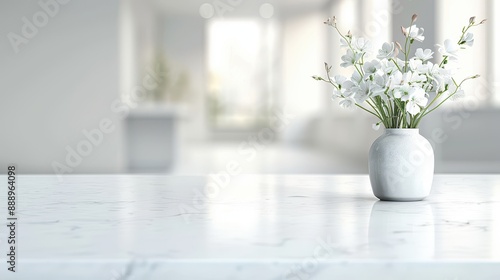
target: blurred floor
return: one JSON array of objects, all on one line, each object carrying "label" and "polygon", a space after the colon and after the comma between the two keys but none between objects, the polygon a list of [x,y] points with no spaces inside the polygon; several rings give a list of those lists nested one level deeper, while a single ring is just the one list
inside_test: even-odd
[{"label": "blurred floor", "polygon": [[311,148],[291,146],[275,145],[264,146],[261,150],[251,149],[247,145],[243,151],[240,147],[240,143],[204,143],[206,144],[190,145],[186,146],[181,150],[177,156],[177,160],[171,171],[171,174],[179,175],[207,174],[220,172],[225,170],[228,163],[232,161],[237,161],[241,167],[241,173],[245,173],[249,174],[256,173],[272,174],[303,173],[321,174],[350,173],[367,173],[367,167],[357,162],[347,159],[338,158],[318,151]]}]

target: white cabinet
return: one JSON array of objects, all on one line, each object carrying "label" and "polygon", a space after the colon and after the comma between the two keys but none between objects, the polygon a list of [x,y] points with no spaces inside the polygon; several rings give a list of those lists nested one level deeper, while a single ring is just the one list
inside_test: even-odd
[{"label": "white cabinet", "polygon": [[132,110],[125,120],[126,150],[127,168],[126,172],[137,173],[162,173],[168,171],[174,163],[176,149],[178,142],[177,138],[178,136],[176,123],[178,118],[178,112],[172,108],[162,107],[155,107],[151,108],[141,108]]}]

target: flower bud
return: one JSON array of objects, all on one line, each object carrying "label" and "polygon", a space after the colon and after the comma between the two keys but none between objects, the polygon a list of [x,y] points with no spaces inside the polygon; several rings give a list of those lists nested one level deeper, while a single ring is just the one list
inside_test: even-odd
[{"label": "flower bud", "polygon": [[417,19],[418,18],[417,14],[413,14],[412,19],[412,23],[414,23]]},{"label": "flower bud", "polygon": [[401,27],[401,30],[404,36],[407,37],[407,32],[406,27],[405,29],[402,25]]},{"label": "flower bud", "polygon": [[352,38],[352,34],[350,30],[349,30],[346,36],[346,37],[351,38]]},{"label": "flower bud", "polygon": [[477,17],[474,16],[469,19],[469,24],[474,24],[475,22],[475,18]]},{"label": "flower bud", "polygon": [[401,44],[399,42],[395,42],[396,46],[401,50],[403,50]]},{"label": "flower bud", "polygon": [[399,54],[399,48],[395,48],[393,53],[393,57],[397,57]]},{"label": "flower bud", "polygon": [[487,20],[488,19],[484,19],[478,24],[484,24]]},{"label": "flower bud", "polygon": [[328,18],[324,23],[324,24],[334,27],[336,26],[336,18],[334,15],[333,18]]}]

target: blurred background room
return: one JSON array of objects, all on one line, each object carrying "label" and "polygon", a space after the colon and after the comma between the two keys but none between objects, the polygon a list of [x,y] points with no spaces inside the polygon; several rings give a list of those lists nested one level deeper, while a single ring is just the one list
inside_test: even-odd
[{"label": "blurred background room", "polygon": [[373,130],[371,125],[377,121],[361,111],[341,109],[331,98],[332,88],[312,79],[312,75],[324,75],[324,61],[334,66],[334,71],[347,74],[346,69],[340,68],[339,36],[322,22],[336,14],[340,29],[371,40],[375,49],[387,41],[403,41],[400,26],[409,24],[412,14],[419,14],[417,25],[425,29],[425,40],[419,47],[434,49],[436,61],[438,54],[436,45],[447,39],[444,34],[460,35],[460,27],[468,23],[469,17],[488,18],[487,24],[474,30],[475,47],[462,53],[461,77],[480,73],[481,77],[465,86],[466,96],[446,105],[444,110],[435,112],[421,123],[421,133],[431,141],[436,152],[436,173],[500,173],[500,56],[494,51],[499,49],[500,2],[492,0],[469,1],[465,0],[210,0],[106,0],[35,0],[9,1],[1,0],[0,5],[0,65],[1,89],[0,115],[0,161],[3,165],[16,164],[20,173],[29,174],[146,173],[159,173],[181,175],[208,174],[226,169],[229,162],[238,162],[242,173],[283,174],[309,173],[314,174],[366,174],[368,151],[371,144],[382,132]]}]

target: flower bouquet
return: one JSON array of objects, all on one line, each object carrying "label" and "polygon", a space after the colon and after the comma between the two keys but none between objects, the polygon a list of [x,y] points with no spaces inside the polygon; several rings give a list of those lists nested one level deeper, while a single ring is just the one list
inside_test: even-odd
[{"label": "flower bouquet", "polygon": [[375,116],[380,120],[375,126],[382,124],[387,128],[417,128],[423,117],[435,110],[451,97],[464,95],[461,85],[467,80],[479,77],[479,75],[470,76],[460,81],[456,81],[453,76],[458,68],[458,50],[473,46],[474,41],[473,33],[468,32],[471,28],[484,23],[486,19],[476,23],[475,17],[470,17],[468,25],[462,28],[462,33],[458,40],[447,39],[442,46],[438,45],[442,58],[439,63],[431,62],[434,52],[430,49],[417,48],[411,58],[413,44],[424,40],[424,29],[416,26],[417,15],[413,15],[409,27],[400,27],[405,39],[404,46],[397,42],[385,42],[374,59],[369,60],[371,43],[364,38],[358,38],[352,35],[350,31],[345,35],[338,29],[335,17],[328,19],[325,23],[335,29],[340,36],[341,47],[346,49],[346,54],[341,57],[342,61],[340,66],[354,68],[350,79],[340,75],[330,76],[332,67],[325,63],[327,77],[313,76],[314,79],[327,82],[333,86],[333,99],[340,99],[339,105],[345,108],[356,106]]},{"label": "flower bouquet", "polygon": [[346,108],[357,107],[376,117],[379,121],[373,126],[377,130],[382,124],[386,129],[386,133],[376,140],[370,150],[369,170],[372,187],[375,195],[384,200],[397,200],[402,201],[423,199],[429,194],[434,166],[434,155],[429,142],[418,133],[418,127],[423,117],[434,111],[450,98],[465,95],[461,85],[468,80],[478,78],[479,75],[470,76],[458,81],[453,77],[458,68],[458,52],[473,45],[475,36],[469,31],[487,20],[476,22],[475,16],[469,19],[468,25],[464,26],[458,39],[446,39],[442,45],[437,45],[442,56],[439,62],[432,63],[434,52],[430,49],[412,48],[416,42],[421,42],[425,39],[424,30],[416,25],[417,15],[412,15],[409,27],[400,27],[404,38],[404,45],[397,42],[385,42],[378,51],[375,58],[369,58],[372,54],[370,42],[364,38],[354,36],[350,31],[346,34],[342,33],[337,26],[335,17],[329,19],[324,23],[334,28],[340,36],[340,44],[346,51],[342,57],[340,67],[351,67],[353,71],[350,78],[339,75],[331,75],[332,67],[325,63],[326,77],[312,76],[315,80],[327,82],[333,86],[333,99],[339,100],[339,106]]}]

